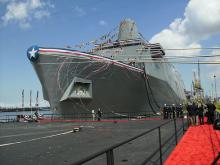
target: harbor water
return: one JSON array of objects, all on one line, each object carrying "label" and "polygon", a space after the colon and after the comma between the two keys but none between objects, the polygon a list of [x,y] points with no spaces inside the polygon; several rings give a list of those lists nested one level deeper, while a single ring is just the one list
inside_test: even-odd
[{"label": "harbor water", "polygon": [[[17,115],[25,115],[30,116],[31,114],[31,116],[36,112],[34,111],[15,111],[11,112],[0,112],[0,122],[7,122],[12,121],[10,122],[16,121]],[[47,116],[51,116],[52,112],[50,109],[46,110],[42,110],[40,109],[38,113],[40,114],[38,115]]]}]

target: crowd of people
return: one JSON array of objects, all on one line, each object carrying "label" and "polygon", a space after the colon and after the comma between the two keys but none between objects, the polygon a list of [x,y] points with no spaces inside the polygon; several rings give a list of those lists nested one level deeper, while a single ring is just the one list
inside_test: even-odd
[{"label": "crowd of people", "polygon": [[[208,102],[207,104],[198,103],[194,102],[189,102],[186,106],[187,115],[190,125],[193,125],[204,124],[204,117],[207,117],[207,123],[209,124],[213,124],[214,122],[215,111],[216,107],[215,106],[212,102]],[[171,105],[167,105],[165,104],[162,110],[162,113],[163,119],[167,119],[182,118],[184,117],[183,112],[183,106],[182,104],[176,105],[175,104]]]},{"label": "crowd of people", "polygon": [[[186,106],[187,115],[190,125],[193,125],[204,124],[204,118],[206,115],[207,119],[207,123],[209,124],[213,124],[214,122],[214,113],[216,108],[214,104],[212,102],[208,102],[207,104],[198,103],[194,102],[189,102]],[[167,105],[165,104],[162,110],[162,113],[163,119],[167,119],[182,118],[184,117],[183,113],[183,109],[184,109],[182,104],[176,105],[175,104],[171,105]]]},{"label": "crowd of people", "polygon": [[214,122],[214,113],[216,108],[214,104],[211,102],[210,102],[206,104],[198,103],[192,102],[194,103],[188,103],[186,107],[186,109],[188,113],[188,118],[191,125],[205,124],[204,123],[204,118],[206,115],[207,119],[207,123],[209,124],[213,124]]},{"label": "crowd of people", "polygon": [[162,115],[163,113],[163,119],[167,119],[182,118],[183,116],[183,108],[182,104],[180,104],[176,106],[175,104],[171,105],[166,105],[165,103],[163,110]]}]

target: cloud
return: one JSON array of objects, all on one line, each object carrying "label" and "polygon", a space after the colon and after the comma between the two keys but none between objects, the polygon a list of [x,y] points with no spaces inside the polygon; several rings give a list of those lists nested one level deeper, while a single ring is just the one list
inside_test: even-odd
[{"label": "cloud", "polygon": [[99,25],[104,26],[108,25],[107,24],[107,22],[103,20],[100,20],[99,23]]},{"label": "cloud", "polygon": [[[220,16],[219,18],[220,12],[220,0],[209,0],[207,3],[207,0],[190,0],[187,5],[185,9],[183,17],[174,19],[167,28],[164,29],[160,32],[152,37],[150,41],[151,43],[159,42],[165,48],[198,48],[202,47],[201,42],[202,41],[210,39],[214,35],[220,34]],[[220,72],[219,65],[205,65],[203,70],[202,75],[203,76],[202,81],[206,82],[204,86],[208,89],[210,88],[210,80],[213,80],[213,75],[216,74],[216,82],[220,81]],[[184,56],[191,55],[198,55],[202,53],[211,55],[220,54],[220,50],[215,50],[210,52],[208,51],[198,51],[200,50],[193,51],[189,51],[183,50],[185,51],[166,51],[166,55],[173,55],[177,56],[179,55]],[[205,61],[220,61],[219,57],[209,57],[211,58],[202,59]]]},{"label": "cloud", "polygon": [[[200,42],[201,41],[206,39],[212,36],[213,35],[220,33],[220,17],[218,17],[220,14],[220,1],[218,0],[210,0],[207,4],[207,0],[190,0],[185,10],[184,14],[184,18],[176,18],[169,26],[169,27],[163,30],[151,38],[150,42],[157,42],[161,43],[163,47],[168,48],[184,48],[197,47],[201,47]],[[193,52],[186,51],[182,52],[177,52],[181,55],[185,54],[183,55],[197,54],[199,53],[198,49],[197,52],[193,51]],[[172,54],[179,55],[174,52],[175,53],[171,53],[168,55],[174,55]]]},{"label": "cloud", "polygon": [[51,14],[47,11],[37,11],[34,15],[35,18],[40,20],[41,19],[45,17],[49,17],[50,15]]},{"label": "cloud", "polygon": [[182,23],[185,31],[185,35],[187,33],[189,33],[189,35],[192,35],[193,39],[197,39],[199,40],[204,39],[212,35],[220,32],[220,17],[218,17],[220,14],[220,1],[218,0],[209,0],[208,4],[206,0],[191,0],[185,10],[185,18]]},{"label": "cloud", "polygon": [[50,16],[50,14],[48,10],[48,8],[53,8],[54,6],[55,5],[39,0],[31,0],[19,1],[15,0],[13,1],[7,1],[6,11],[4,15],[1,18],[5,26],[9,24],[10,22],[14,22],[18,24],[20,28],[27,28],[31,27],[31,22],[33,19],[37,19],[39,20]]},{"label": "cloud", "polygon": [[74,9],[75,14],[80,17],[83,16],[85,16],[87,13],[84,9],[78,6],[75,6]]}]

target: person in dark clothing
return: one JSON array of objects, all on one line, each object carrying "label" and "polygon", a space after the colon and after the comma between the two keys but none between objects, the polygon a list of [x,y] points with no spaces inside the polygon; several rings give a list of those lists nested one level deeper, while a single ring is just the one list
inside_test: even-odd
[{"label": "person in dark clothing", "polygon": [[182,109],[182,105],[181,104],[177,106],[176,109],[176,117],[178,118],[182,117],[182,111],[181,113]]},{"label": "person in dark clothing", "polygon": [[177,109],[177,117],[182,118],[183,118],[183,105],[181,104],[176,107]]},{"label": "person in dark clothing", "polygon": [[189,103],[186,108],[188,113],[188,121],[190,125],[194,125],[193,118],[192,105],[193,104]]},{"label": "person in dark clothing", "polygon": [[39,119],[39,114],[37,109],[34,114],[35,114],[36,118]]},{"label": "person in dark clothing", "polygon": [[98,120],[99,121],[100,121],[102,116],[102,113],[99,107],[97,114]]},{"label": "person in dark clothing", "polygon": [[210,112],[211,102],[209,102],[206,104],[207,110],[206,114],[207,118],[207,123],[210,124],[211,122],[210,116],[211,118]]},{"label": "person in dark clothing", "polygon": [[168,119],[171,119],[172,117],[172,108],[169,104],[168,109]]},{"label": "person in dark clothing", "polygon": [[169,105],[167,105],[165,110],[166,112],[166,119],[169,119],[170,117],[170,110]]},{"label": "person in dark clothing", "polygon": [[199,120],[199,124],[203,125],[204,123],[204,109],[202,104],[198,104],[198,108],[197,108]]},{"label": "person in dark clothing", "polygon": [[164,104],[163,111],[163,119],[168,119],[168,108],[166,104]]},{"label": "person in dark clothing", "polygon": [[172,112],[172,115],[173,119],[176,118],[176,108],[174,103],[171,108]]},{"label": "person in dark clothing", "polygon": [[211,103],[210,102],[206,104],[207,112],[206,111],[207,122],[209,125],[210,121],[210,113],[209,108]]},{"label": "person in dark clothing", "polygon": [[197,106],[195,102],[193,102],[191,109],[192,112],[193,122],[194,125],[197,125],[197,119],[198,115]]},{"label": "person in dark clothing", "polygon": [[176,118],[179,118],[180,116],[179,104],[178,106],[177,104],[176,109]]},{"label": "person in dark clothing", "polygon": [[214,114],[216,107],[213,103],[212,104],[211,102],[207,104],[207,110],[208,108],[207,117],[208,117],[207,122],[209,124],[213,124],[214,122]]},{"label": "person in dark clothing", "polygon": [[211,123],[213,124],[215,119],[214,115],[215,113],[216,107],[212,102],[211,107]]},{"label": "person in dark clothing", "polygon": [[183,108],[182,104],[180,104],[179,109],[179,114],[182,119],[183,117]]}]

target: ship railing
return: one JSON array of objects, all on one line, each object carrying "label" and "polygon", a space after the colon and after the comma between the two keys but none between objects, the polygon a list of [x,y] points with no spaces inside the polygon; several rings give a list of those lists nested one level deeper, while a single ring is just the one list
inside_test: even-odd
[{"label": "ship railing", "polygon": [[[173,144],[173,140],[174,141],[174,145],[177,145],[178,141],[178,137],[179,139],[182,134],[184,134],[187,128],[188,124],[187,125],[187,120],[183,118],[178,118],[180,119],[173,119],[169,120],[162,124],[144,132],[137,135],[119,143],[106,148],[96,153],[90,155],[80,160],[73,163],[73,165],[81,165],[85,163],[89,163],[89,161],[94,161],[100,157],[106,155],[106,164],[109,165],[114,165],[115,161],[115,158],[114,151],[119,148],[125,145],[131,143],[129,142],[137,140],[140,138],[146,136],[154,131],[157,132],[157,136],[155,139],[157,138],[158,143],[158,147],[155,147],[155,148],[152,153],[142,161],[139,163],[142,165],[152,162],[156,155],[157,159],[155,160],[160,162],[158,163],[161,165],[163,164],[163,157],[169,149]],[[169,124],[173,124],[174,133],[170,135],[167,139],[162,141],[162,137],[164,137],[162,134],[163,130],[162,127],[164,127]],[[178,125],[179,127],[176,126]]]}]

